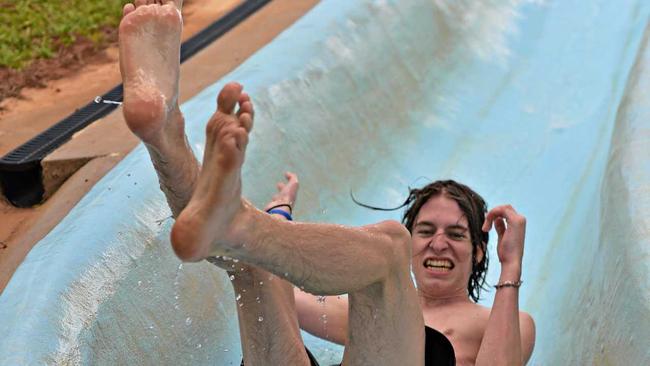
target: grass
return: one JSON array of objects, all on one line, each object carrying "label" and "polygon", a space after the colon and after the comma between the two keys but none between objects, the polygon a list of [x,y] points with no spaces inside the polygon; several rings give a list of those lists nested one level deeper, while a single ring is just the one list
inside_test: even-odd
[{"label": "grass", "polygon": [[0,67],[5,67],[16,70],[24,69],[33,61],[37,59],[54,57],[61,48],[69,46],[79,37],[84,37],[97,44],[101,44],[104,40],[104,30],[108,27],[115,27],[119,24],[122,6],[129,0],[0,0]]}]

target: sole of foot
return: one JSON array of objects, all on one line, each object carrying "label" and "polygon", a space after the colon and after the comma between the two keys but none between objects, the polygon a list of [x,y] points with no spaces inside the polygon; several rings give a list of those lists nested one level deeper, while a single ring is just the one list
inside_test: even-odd
[{"label": "sole of foot", "polygon": [[124,94],[123,113],[128,126],[139,138],[146,142],[154,142],[170,133],[177,135],[182,128],[176,120],[182,119],[178,105],[178,91],[180,64],[180,49],[182,26],[182,20],[179,7],[182,2],[168,2],[162,5],[154,1],[137,1],[133,4],[126,4],[123,10],[124,15],[119,27],[120,70],[123,78]]}]

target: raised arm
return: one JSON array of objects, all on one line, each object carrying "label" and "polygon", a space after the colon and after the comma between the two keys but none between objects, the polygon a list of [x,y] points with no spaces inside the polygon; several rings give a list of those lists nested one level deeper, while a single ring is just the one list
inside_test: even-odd
[{"label": "raised arm", "polygon": [[498,235],[497,250],[502,269],[494,302],[476,361],[476,366],[497,365],[524,365],[531,356],[535,339],[535,328],[533,320],[528,314],[519,311],[519,290],[524,245],[526,218],[518,214],[510,205],[494,207],[488,214],[482,230],[487,231],[494,225]]},{"label": "raised arm", "polygon": [[296,309],[300,328],[315,336],[341,345],[345,344],[347,340],[348,316],[348,300],[347,296],[316,296],[303,291],[294,287]]}]

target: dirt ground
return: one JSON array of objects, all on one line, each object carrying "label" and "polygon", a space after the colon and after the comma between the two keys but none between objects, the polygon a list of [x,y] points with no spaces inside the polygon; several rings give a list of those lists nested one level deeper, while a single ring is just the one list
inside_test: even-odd
[{"label": "dirt ground", "polygon": [[[127,129],[119,109],[113,113],[76,134],[73,139],[43,160],[44,171],[49,167],[71,166],[71,175],[45,203],[33,208],[19,210],[0,198],[0,293],[4,290],[13,273],[34,245],[48,233],[102,177],[139,142]],[[9,152],[81,107],[120,83],[117,47],[113,46],[98,54],[93,55],[85,65],[71,73],[66,72],[64,78],[47,82],[44,88],[23,90],[21,99],[12,98],[6,99],[1,103],[0,122],[0,156]],[[187,100],[218,79],[229,72],[299,18],[316,4],[319,0],[274,0],[215,42],[183,64],[181,68],[181,101]],[[240,4],[242,0],[194,0],[184,8],[184,41],[195,34]]]}]

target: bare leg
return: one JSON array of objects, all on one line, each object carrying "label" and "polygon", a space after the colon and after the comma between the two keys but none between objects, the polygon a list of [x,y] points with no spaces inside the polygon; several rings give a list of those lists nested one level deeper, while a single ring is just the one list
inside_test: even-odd
[{"label": "bare leg", "polygon": [[265,365],[310,365],[300,333],[295,307],[292,285],[269,273],[255,267],[244,264],[229,272],[236,295],[242,349],[246,366]]},{"label": "bare leg", "polygon": [[182,210],[189,201],[198,176],[199,165],[187,142],[184,131],[184,120],[179,107],[178,98],[180,44],[182,25],[180,11],[182,0],[168,1],[163,6],[152,0],[138,0],[133,4],[125,4],[123,11],[123,17],[119,29],[120,68],[124,86],[124,96],[123,113],[128,126],[145,144],[149,152],[159,177],[161,187],[175,216]]},{"label": "bare leg", "polygon": [[[310,365],[300,333],[292,284],[259,268],[238,262],[211,257],[207,260],[221,268],[228,270],[236,295],[242,348],[244,356],[244,362],[245,366],[258,365]],[[296,199],[298,187],[298,179],[293,173],[286,173],[287,183],[277,183],[278,192],[267,206],[267,209],[280,205],[288,204],[292,206]],[[290,208],[286,206],[276,208],[287,213],[291,212]],[[277,214],[271,215],[279,220],[287,220],[284,216]]]},{"label": "bare leg", "polygon": [[236,258],[275,274],[310,292],[325,295],[350,293],[350,315],[349,346],[345,356],[346,363],[355,364],[391,365],[398,364],[418,365],[424,362],[424,330],[422,317],[409,269],[410,251],[410,237],[406,229],[396,222],[386,222],[361,228],[351,228],[334,225],[281,222],[256,209],[241,196],[241,170],[252,122],[251,116],[232,114],[242,89],[238,84],[228,84],[220,94],[218,110],[208,123],[204,167],[211,167],[202,171],[189,204],[179,216],[172,230],[172,245],[178,256],[185,260],[199,260],[208,256],[225,255]]},{"label": "bare leg", "polygon": [[[199,165],[187,143],[184,131],[184,122],[178,103],[180,35],[182,24],[179,14],[181,0],[161,6],[150,0],[139,0],[132,4],[126,4],[123,10],[124,17],[120,25],[120,66],[124,83],[125,93],[123,113],[128,126],[146,145],[158,174],[162,189],[175,216],[188,204],[198,176]],[[250,266],[246,271],[237,271],[233,286],[241,296],[238,302],[247,306],[238,307],[243,350],[249,365],[276,364],[307,365],[308,361],[299,332],[291,285],[277,278],[269,281],[269,273]],[[253,116],[252,106],[247,95],[242,93],[237,101],[240,107],[239,113]],[[224,267],[223,262],[216,261],[220,267]]]}]

